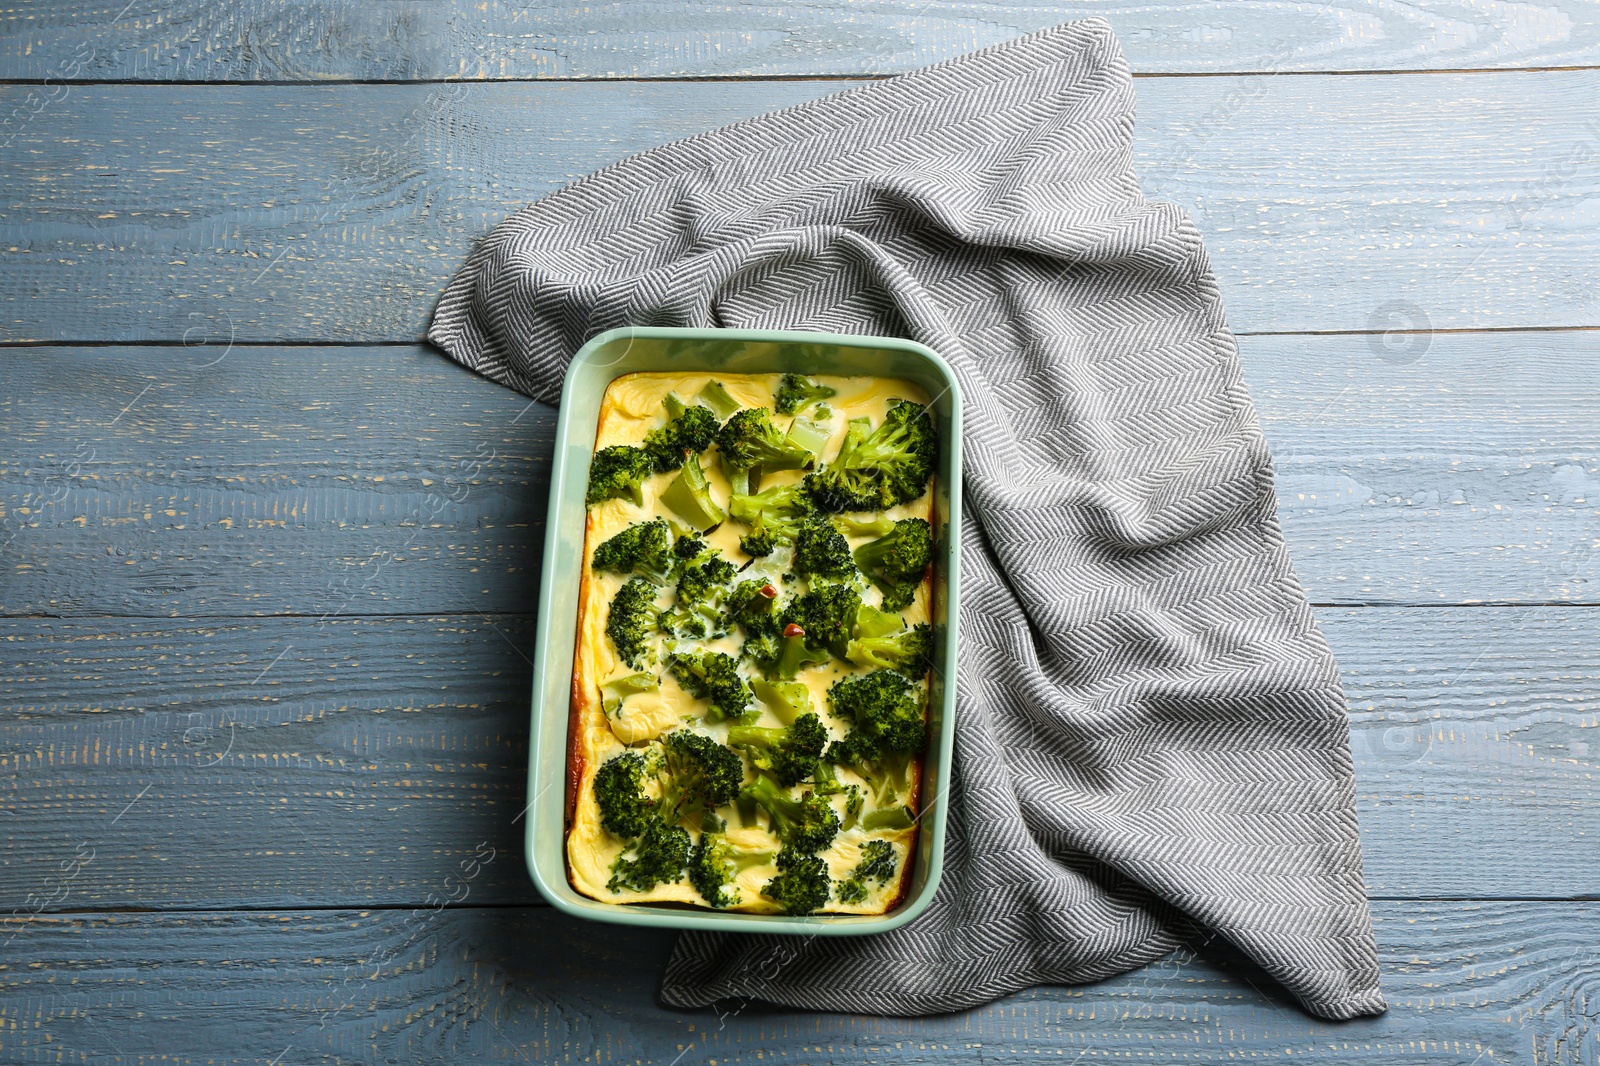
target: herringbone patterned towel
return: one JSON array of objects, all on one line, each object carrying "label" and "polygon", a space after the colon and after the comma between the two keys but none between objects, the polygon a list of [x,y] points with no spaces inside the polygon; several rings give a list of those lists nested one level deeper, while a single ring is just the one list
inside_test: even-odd
[{"label": "herringbone patterned towel", "polygon": [[1160,957],[1202,925],[1230,939],[1318,1015],[1342,1019],[1384,1010],[1362,877],[1344,703],[1336,668],[1290,566],[1275,516],[1271,465],[1197,229],[1175,206],[1143,200],[1130,163],[1135,94],[1111,29],[1098,20],[1073,23],[954,61],[658,148],[587,178],[513,216],[485,239],[444,295],[429,336],[459,361],[535,398],[556,401],[565,360],[595,332],[627,324],[779,328],[916,337],[954,365],[966,394],[964,573],[955,779],[944,881],[931,909],[905,929],[876,937],[815,939],[684,934],[668,968],[662,995],[676,1006],[744,996],[803,1007],[914,1015],[969,1007],[1032,984],[1097,980]]}]

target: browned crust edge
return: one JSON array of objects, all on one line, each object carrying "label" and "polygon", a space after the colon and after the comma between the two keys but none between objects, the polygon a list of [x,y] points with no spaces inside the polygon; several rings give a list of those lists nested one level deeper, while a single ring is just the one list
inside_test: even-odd
[{"label": "browned crust edge", "polygon": [[575,818],[577,800],[586,767],[582,743],[585,719],[589,704],[589,695],[583,687],[578,666],[584,650],[583,638],[589,601],[589,586],[592,579],[587,562],[592,521],[586,511],[584,541],[581,557],[577,625],[572,664],[567,741],[567,766],[562,845],[563,864],[569,884],[576,891],[582,892],[574,878],[568,846]]},{"label": "browned crust edge", "polygon": [[[911,877],[917,852],[920,845],[920,823],[919,830],[910,840],[905,858],[901,865],[896,895],[887,904],[881,913],[888,914],[900,908],[905,902],[910,892]],[[920,812],[924,781],[927,769],[928,753],[926,749],[916,760],[915,778],[909,803],[912,810]],[[932,575],[925,578],[932,594]]]}]

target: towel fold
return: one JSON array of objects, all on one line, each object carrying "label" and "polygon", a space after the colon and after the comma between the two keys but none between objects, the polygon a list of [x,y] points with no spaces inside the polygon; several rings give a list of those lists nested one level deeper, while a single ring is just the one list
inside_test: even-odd
[{"label": "towel fold", "polygon": [[900,931],[850,939],[683,933],[666,971],[662,998],[685,1007],[740,996],[800,1007],[909,1015],[963,1009],[1033,984],[1090,982],[1160,957],[1203,926],[1229,939],[1318,1016],[1346,1018],[1385,1010],[1362,875],[1345,707],[1336,667],[1292,570],[1276,519],[1271,464],[1198,231],[1178,208],[1143,199],[1130,162],[1135,93],[1110,26],[1090,19],[652,150],[595,174],[514,215],[485,238],[442,297],[429,337],[458,361],[532,397],[555,402],[567,359],[593,334],[622,324],[774,328],[913,337],[942,353],[965,392],[965,476],[957,730],[944,878],[931,908]]}]

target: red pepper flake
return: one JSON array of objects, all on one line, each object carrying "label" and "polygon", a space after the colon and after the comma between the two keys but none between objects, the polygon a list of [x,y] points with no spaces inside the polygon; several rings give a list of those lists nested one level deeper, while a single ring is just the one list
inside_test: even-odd
[{"label": "red pepper flake", "polygon": [[778,589],[770,583],[762,585],[759,591],[762,596],[768,599],[775,599],[778,595]]},{"label": "red pepper flake", "polygon": [[788,623],[782,632],[785,637],[797,637],[806,635],[803,627],[794,623]]}]

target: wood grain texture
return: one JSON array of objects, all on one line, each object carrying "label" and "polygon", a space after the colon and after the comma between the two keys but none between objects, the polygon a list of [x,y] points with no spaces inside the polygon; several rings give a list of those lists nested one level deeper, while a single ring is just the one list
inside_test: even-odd
[{"label": "wood grain texture", "polygon": [[0,354],[0,424],[16,446],[0,464],[0,554],[7,580],[0,584],[0,610],[7,613],[172,615],[339,614],[531,610],[536,594],[555,412],[472,374],[433,351],[412,347],[368,349],[228,348],[225,334],[206,346],[147,349],[10,350]]},{"label": "wood grain texture", "polygon": [[[419,339],[438,293],[477,237],[520,206],[630,152],[839,89],[840,82],[564,83],[302,86],[76,86],[13,132],[0,174],[0,341],[180,341],[201,334],[268,341],[393,342]],[[1432,328],[1590,326],[1600,323],[1600,230],[1593,223],[1600,190],[1599,70],[1570,72],[1364,77],[1157,78],[1141,80],[1136,162],[1149,193],[1192,210],[1206,236],[1235,329],[1247,332]],[[0,88],[0,115],[31,90]]]},{"label": "wood grain texture", "polygon": [[1600,63],[1600,10],[1584,0],[1495,5],[1445,0],[1398,5],[1372,0],[1341,0],[1325,4],[1197,2],[1130,3],[1123,0],[1034,3],[961,0],[897,5],[889,0],[818,0],[786,4],[685,5],[629,0],[604,5],[531,8],[508,0],[368,3],[340,0],[290,4],[277,0],[179,0],[135,4],[118,18],[118,4],[95,0],[14,0],[0,15],[0,72],[6,76],[189,81],[726,77],[885,74],[908,70],[1069,20],[1099,15],[1112,21],[1135,71],[1405,70],[1566,66]]},{"label": "wood grain texture", "polygon": [[[509,855],[477,881],[476,903],[534,900],[521,858],[532,626],[525,617],[188,620],[0,620],[0,774],[10,783],[0,795],[0,913],[15,908],[415,905],[483,841]],[[1593,815],[1600,795],[1600,610],[1560,608],[1354,608],[1318,612],[1348,688],[1367,883],[1378,897],[1564,897],[1600,895]],[[95,857],[57,899],[44,879],[84,845]]]},{"label": "wood grain texture", "polygon": [[202,904],[263,905],[420,901],[439,875],[486,841],[509,855],[478,888],[490,900],[534,898],[521,864],[519,816],[524,803],[533,625],[525,618],[458,617],[195,623],[27,622],[0,626],[0,675],[8,714],[0,728],[0,771],[7,780],[4,850],[16,890],[0,893],[0,910],[37,904],[43,877],[82,843],[95,850],[94,861],[53,906]]},{"label": "wood grain texture", "polygon": [[214,1064],[393,1062],[459,1064],[476,1062],[714,1064],[1038,1063],[1212,1063],[1251,1060],[1398,1066],[1463,1066],[1492,1063],[1588,1066],[1600,1055],[1594,904],[1485,903],[1377,904],[1374,916],[1390,1012],[1378,1018],[1332,1024],[1305,1017],[1262,975],[1217,941],[1182,950],[1144,969],[1090,986],[1034,988],[970,1012],[915,1020],[797,1012],[732,1001],[719,1010],[662,1010],[653,995],[671,935],[578,922],[548,909],[486,909],[468,906],[406,912],[328,911],[263,914],[102,915],[35,918],[22,926],[0,970],[0,1053],[12,1062],[200,1062]]},{"label": "wood grain texture", "polygon": [[[356,615],[529,610],[535,598],[555,412],[466,372],[432,350],[417,348],[234,348],[218,343],[187,348],[0,349],[0,428],[11,446],[0,470],[0,614],[74,616]],[[1600,597],[1600,443],[1593,432],[1600,393],[1593,333],[1437,335],[1414,361],[1402,364],[1366,337],[1247,337],[1240,342],[1244,367],[1275,454],[1282,519],[1301,580],[1318,603],[1596,602]]]},{"label": "wood grain texture", "polygon": [[[741,1007],[725,1015],[663,1012],[653,996],[668,937],[574,922],[535,906],[520,854],[534,588],[553,415],[413,347],[249,350],[246,341],[412,342],[439,291],[475,239],[519,206],[631,151],[841,88],[849,83],[128,86],[104,82],[876,76],[922,65],[1084,14],[1110,17],[1139,73],[1593,66],[1600,51],[1600,8],[1591,0],[1157,4],[851,0],[688,7],[650,2],[535,9],[498,0],[14,1],[0,9],[0,78],[50,82],[0,86],[0,343],[162,340],[173,348],[0,351],[0,616],[0,657],[0,1062],[556,1062],[711,1063],[1367,1061],[1465,1066],[1600,1062],[1597,926],[1595,832],[1600,616],[1592,607],[1333,607],[1317,612],[1345,674],[1367,866],[1391,1013],[1347,1026],[1310,1021],[1219,943],[1089,989],[1040,988],[953,1018],[886,1020]],[[1141,79],[1137,161],[1147,192],[1189,208],[1204,232],[1237,330],[1366,330],[1369,337],[1244,337],[1242,357],[1276,457],[1284,529],[1312,597],[1336,604],[1600,603],[1596,333],[1431,336],[1429,329],[1595,325],[1600,312],[1598,71],[1539,74]],[[1427,902],[1478,895],[1547,902]]]},{"label": "wood grain texture", "polygon": [[1543,602],[1595,603],[1600,596],[1600,380],[1600,336],[1590,332],[1368,337],[1245,337],[1239,342],[1244,372],[1273,450],[1280,517],[1296,568],[1314,603]]}]

